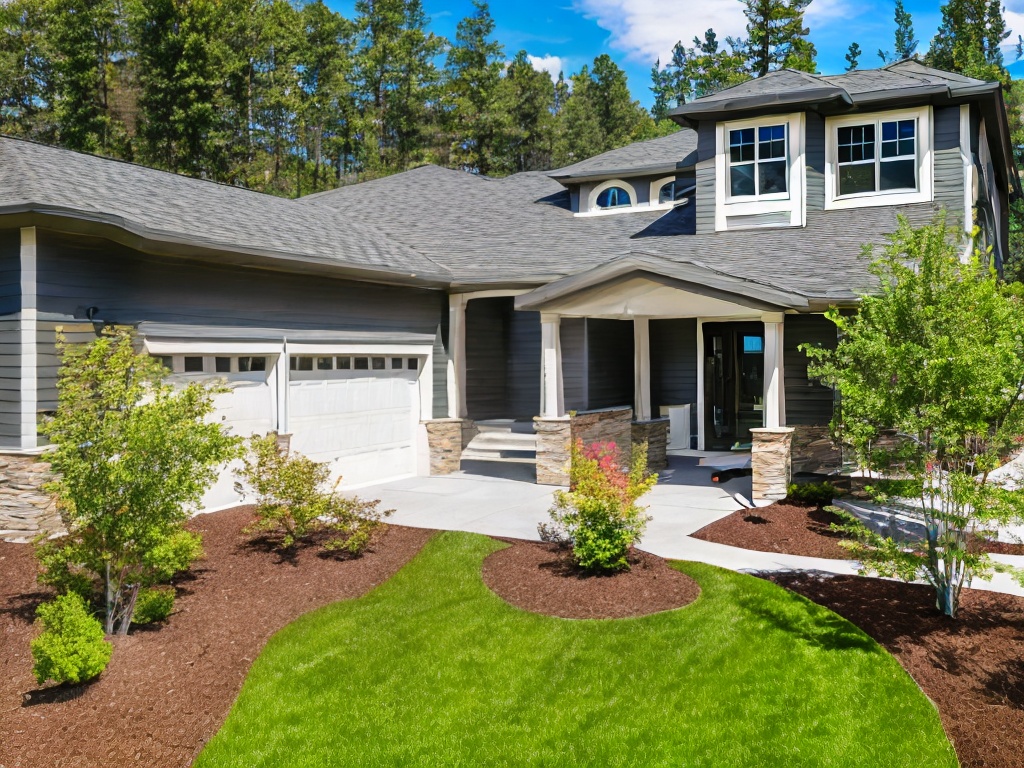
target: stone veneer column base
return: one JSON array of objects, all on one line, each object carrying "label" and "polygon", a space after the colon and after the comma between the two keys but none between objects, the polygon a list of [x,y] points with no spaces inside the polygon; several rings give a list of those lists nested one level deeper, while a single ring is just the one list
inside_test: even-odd
[{"label": "stone veneer column base", "polygon": [[544,485],[569,486],[569,473],[570,446],[572,438],[572,427],[571,416],[553,418],[534,417],[534,429],[537,437],[536,454],[536,483]]},{"label": "stone veneer column base", "polygon": [[818,474],[828,474],[838,472],[842,466],[842,451],[832,440],[829,426],[818,425],[794,425],[792,445],[792,467],[794,473],[807,472]]},{"label": "stone veneer column base", "polygon": [[54,478],[50,465],[34,456],[16,455],[0,455],[0,540],[22,543],[29,542],[41,533],[58,534],[63,532],[63,525],[56,507],[54,498],[43,490],[43,486]]},{"label": "stone veneer column base", "polygon": [[648,421],[637,421],[632,423],[632,443],[635,445],[647,442],[647,466],[650,471],[659,471],[667,467],[667,449],[669,422],[669,418],[660,418]]},{"label": "stone veneer column base", "polygon": [[426,421],[422,422],[426,429],[429,453],[429,470],[431,476],[451,474],[460,470],[462,453],[465,443],[466,421],[472,426],[472,421],[456,418],[446,418]]},{"label": "stone veneer column base", "polygon": [[794,428],[786,427],[756,428],[750,430],[753,438],[751,455],[752,461],[752,489],[753,501],[756,505],[763,506],[786,498],[791,477],[791,446]]}]

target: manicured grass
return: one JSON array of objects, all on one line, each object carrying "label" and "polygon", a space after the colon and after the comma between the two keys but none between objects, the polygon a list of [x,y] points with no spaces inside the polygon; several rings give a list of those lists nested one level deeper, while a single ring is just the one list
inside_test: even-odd
[{"label": "manicured grass", "polygon": [[257,660],[225,725],[200,756],[196,766],[487,765],[952,766],[957,762],[934,709],[897,662],[867,636],[840,617],[768,582],[696,563],[678,565],[702,585],[702,598],[686,608],[642,618],[610,621],[572,621],[539,616],[510,607],[488,590],[479,577],[482,559],[503,544],[482,536],[445,532],[391,580],[359,600],[336,604],[303,617],[277,634]]}]

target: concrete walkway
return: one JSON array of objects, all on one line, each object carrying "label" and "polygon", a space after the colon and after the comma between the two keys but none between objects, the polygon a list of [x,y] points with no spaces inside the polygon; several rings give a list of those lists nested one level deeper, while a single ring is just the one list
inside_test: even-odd
[{"label": "concrete walkway", "polygon": [[[692,538],[690,534],[743,507],[733,494],[749,497],[750,478],[739,478],[719,485],[710,483],[711,470],[697,466],[696,459],[672,457],[669,469],[659,474],[662,480],[644,500],[652,519],[638,547],[661,557],[702,562],[738,571],[781,571],[800,570],[839,574],[856,574],[855,564],[849,561],[753,551]],[[494,536],[538,540],[537,524],[550,521],[548,514],[554,489],[525,480],[462,472],[446,476],[407,478],[361,489],[360,496],[381,499],[383,507],[396,510],[388,522],[407,526],[472,532]],[[1024,589],[1007,574],[997,574],[991,582],[975,581],[973,587],[1024,596]],[[1024,556],[992,556],[997,560],[1024,568]]]}]

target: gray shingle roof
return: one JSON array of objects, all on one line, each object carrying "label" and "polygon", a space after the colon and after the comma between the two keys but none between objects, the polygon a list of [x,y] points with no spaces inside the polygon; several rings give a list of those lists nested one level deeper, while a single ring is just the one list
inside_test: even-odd
[{"label": "gray shingle roof", "polygon": [[152,240],[174,242],[201,248],[248,253],[271,258],[295,259],[364,272],[447,282],[448,271],[412,248],[385,236],[369,224],[313,206],[229,186],[198,180],[122,162],[5,137],[0,139],[0,214],[32,212],[62,214],[113,225]]},{"label": "gray shingle roof", "polygon": [[568,191],[542,173],[524,173],[495,181],[428,165],[408,172],[304,198],[307,205],[329,207],[348,217],[370,222],[384,232],[450,268],[456,286],[484,286],[490,284],[537,285],[598,266],[631,253],[641,253],[675,262],[692,264],[815,298],[849,299],[871,282],[860,253],[864,242],[882,243],[885,233],[895,230],[897,213],[903,213],[916,223],[924,223],[936,212],[932,204],[809,212],[805,228],[758,229],[694,235],[692,202],[665,213],[661,211],[628,212],[596,217],[575,217],[568,208]]},{"label": "gray shingle roof", "polygon": [[612,174],[623,175],[648,171],[653,172],[694,166],[696,159],[697,135],[693,130],[684,128],[670,135],[636,143],[600,154],[565,167],[547,173],[551,177],[566,180],[570,178],[576,179],[592,176]]}]

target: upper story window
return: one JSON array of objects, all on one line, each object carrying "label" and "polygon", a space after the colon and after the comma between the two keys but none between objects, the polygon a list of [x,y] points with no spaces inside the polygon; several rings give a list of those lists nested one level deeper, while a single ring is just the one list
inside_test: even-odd
[{"label": "upper story window", "polygon": [[746,127],[729,130],[729,197],[758,199],[774,197],[784,198],[788,191],[788,179],[787,124]]},{"label": "upper story window", "polygon": [[633,205],[629,192],[621,187],[613,186],[605,189],[600,192],[597,197],[596,202],[597,207],[601,209],[606,209]]},{"label": "upper story window", "polygon": [[892,191],[917,190],[917,119],[879,120],[858,125],[839,126],[837,130],[837,175],[839,196]]},{"label": "upper story window", "polygon": [[933,194],[932,142],[932,118],[929,106],[873,114],[828,118],[826,122],[825,207],[829,209],[905,204],[931,201]]},{"label": "upper story window", "polygon": [[694,190],[694,185],[692,181],[688,182],[679,179],[675,179],[662,185],[658,191],[657,198],[658,205],[669,205],[684,199],[688,194]]}]

